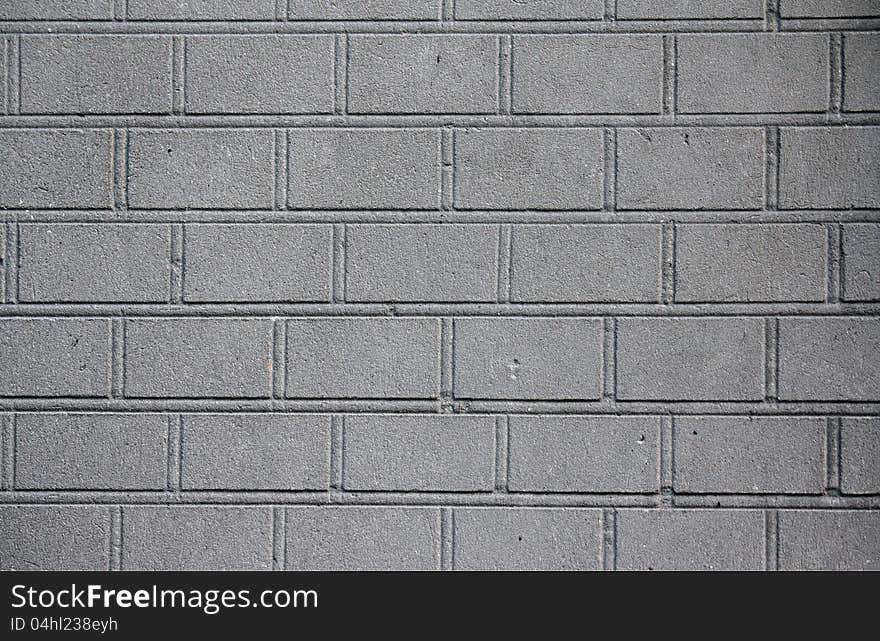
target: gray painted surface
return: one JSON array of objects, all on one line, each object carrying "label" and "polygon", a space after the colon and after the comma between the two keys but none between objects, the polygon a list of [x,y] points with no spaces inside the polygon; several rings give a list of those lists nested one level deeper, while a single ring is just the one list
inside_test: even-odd
[{"label": "gray painted surface", "polygon": [[0,569],[568,569],[877,569],[880,565],[880,14],[875,0],[348,0],[187,0],[17,0],[0,9]]}]

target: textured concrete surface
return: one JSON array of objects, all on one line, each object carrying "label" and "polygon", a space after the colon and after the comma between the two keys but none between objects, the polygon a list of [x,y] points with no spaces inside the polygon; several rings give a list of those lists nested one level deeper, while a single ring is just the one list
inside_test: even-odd
[{"label": "textured concrete surface", "polygon": [[880,569],[880,3],[867,0],[18,0],[0,4],[0,569],[735,570]]}]

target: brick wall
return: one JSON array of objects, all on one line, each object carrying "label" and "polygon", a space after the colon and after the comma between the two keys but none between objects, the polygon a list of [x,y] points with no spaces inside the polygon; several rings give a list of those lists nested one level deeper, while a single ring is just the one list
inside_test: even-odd
[{"label": "brick wall", "polygon": [[52,569],[880,569],[880,5],[873,0],[616,0],[371,0],[329,1],[18,0],[0,6],[0,189],[2,265],[0,319],[0,567]]}]

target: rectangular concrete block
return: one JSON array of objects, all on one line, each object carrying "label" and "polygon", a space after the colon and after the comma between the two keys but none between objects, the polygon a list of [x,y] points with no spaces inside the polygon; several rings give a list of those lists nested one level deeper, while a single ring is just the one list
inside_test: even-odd
[{"label": "rectangular concrete block", "polygon": [[354,491],[456,491],[460,492],[491,491],[494,485],[495,433],[495,421],[493,417],[464,416],[375,416],[349,416],[345,418],[344,435],[344,489]]},{"label": "rectangular concrete block", "polygon": [[782,318],[779,322],[779,398],[786,400],[817,401],[880,401],[880,321],[877,317],[853,318],[814,318]]},{"label": "rectangular concrete block", "polygon": [[289,182],[288,205],[294,209],[435,209],[439,207],[439,155],[440,135],[438,131],[427,129],[316,129],[298,128],[289,131]]},{"label": "rectangular concrete block", "polygon": [[195,35],[186,38],[186,110],[190,113],[267,113],[271,114],[332,113],[334,108],[333,35],[313,35],[295,36],[283,35],[203,36]]},{"label": "rectangular concrete block", "polygon": [[617,511],[617,569],[625,571],[704,571],[713,570],[736,571],[762,571],[764,564],[764,528],[762,512],[757,510],[725,510],[721,509],[689,510],[659,510],[626,509]]},{"label": "rectangular concrete block", "polygon": [[262,224],[199,224],[186,226],[184,248],[185,263],[184,284],[184,300],[192,302],[326,302],[330,300],[332,227],[328,225]]},{"label": "rectangular concrete block", "polygon": [[172,319],[132,319],[126,321],[125,395],[132,397],[165,398],[199,397],[214,398],[268,398],[271,390],[272,372],[272,321],[267,319],[176,318]]},{"label": "rectangular concrete block", "polygon": [[356,35],[350,37],[348,53],[348,109],[350,113],[406,114],[413,113],[495,113],[498,106],[497,88],[498,78],[498,44],[495,35]]},{"label": "rectangular concrete block", "polygon": [[287,373],[286,396],[291,398],[432,398],[439,394],[439,323],[437,319],[423,318],[392,319],[382,318],[355,318],[305,319],[287,321]]},{"label": "rectangular concrete block", "polygon": [[683,493],[802,494],[821,494],[825,488],[826,472],[824,463],[826,419],[813,417],[677,416],[674,421],[674,489]]},{"label": "rectangular concrete block", "polygon": [[689,303],[710,302],[824,302],[826,294],[827,267],[826,262],[826,229],[821,224],[730,224],[688,225],[676,225],[675,290],[676,301]]},{"label": "rectangular concrete block", "polygon": [[286,512],[286,569],[296,571],[422,571],[439,569],[440,531],[440,515],[437,509],[417,507],[382,507],[316,506],[288,508]]},{"label": "rectangular concrete block", "polygon": [[108,373],[110,345],[109,321],[101,319],[60,318],[50,319],[6,319],[0,319],[0,386],[0,396],[15,397],[91,397],[105,396],[109,391]]},{"label": "rectangular concrete block", "polygon": [[68,506],[4,505],[0,508],[0,571],[106,571],[108,567],[108,548],[110,515],[108,506]]},{"label": "rectangular concrete block", "polygon": [[346,231],[346,264],[345,299],[352,302],[416,301],[420,302],[495,301],[497,293],[498,227],[494,225],[456,225],[447,223],[440,225],[417,224],[371,225],[348,225]]},{"label": "rectangular concrete block", "polygon": [[657,35],[590,35],[531,36],[513,36],[513,54],[514,68],[512,90],[513,112],[527,114],[543,113],[588,114],[619,113],[660,113],[662,106],[662,38]]},{"label": "rectangular concrete block", "polygon": [[455,4],[455,19],[460,20],[598,20],[603,16],[603,0],[544,0],[537,2],[523,2],[519,0],[457,0]]},{"label": "rectangular concrete block", "polygon": [[114,0],[16,0],[12,2],[4,2],[0,8],[0,19],[5,20],[112,20],[114,16]]},{"label": "rectangular concrete block", "polygon": [[121,568],[126,571],[265,571],[272,569],[273,521],[272,508],[266,507],[219,506],[125,506],[122,511],[122,539],[124,543]]},{"label": "rectangular concrete block", "polygon": [[880,111],[880,75],[876,72],[880,64],[880,34],[874,33],[852,33],[846,35],[844,39],[844,51],[845,71],[844,75],[843,106],[846,111]]},{"label": "rectangular concrete block", "polygon": [[880,225],[874,224],[843,225],[843,236],[841,268],[843,276],[843,299],[849,301],[880,301]]},{"label": "rectangular concrete block", "polygon": [[0,184],[0,209],[21,208],[99,208],[112,206],[111,183],[111,159],[112,133],[108,130],[44,129],[0,129],[0,176],[5,177]]},{"label": "rectangular concrete block", "polygon": [[807,128],[782,128],[780,132],[781,142],[779,188],[780,207],[786,209],[843,209],[880,207],[880,155],[876,152],[880,144],[880,127],[811,127]]},{"label": "rectangular concrete block", "polygon": [[530,128],[526,129],[464,129],[455,132],[455,177],[454,198],[455,206],[464,209],[532,209],[555,210],[573,209],[596,210],[601,208],[603,196],[603,136],[602,129]]},{"label": "rectangular concrete block", "polygon": [[319,415],[201,414],[182,416],[181,451],[181,487],[186,490],[322,490],[328,487],[330,423],[329,417]]},{"label": "rectangular concrete block", "polygon": [[880,16],[880,10],[874,0],[780,0],[780,15],[785,18],[821,18],[825,17],[836,18],[876,17]]},{"label": "rectangular concrete block", "polygon": [[840,458],[841,490],[844,494],[880,494],[880,418],[843,418],[841,422]]},{"label": "rectangular concrete block", "polygon": [[763,198],[763,131],[757,128],[730,128],[671,127],[661,128],[619,129],[618,134],[618,190],[617,203],[619,208],[636,210],[715,209],[746,210],[761,208]]},{"label": "rectangular concrete block", "polygon": [[172,108],[172,39],[166,36],[118,35],[40,35],[23,37],[21,43],[21,113],[112,114],[170,113]]},{"label": "rectangular concrete block", "polygon": [[821,112],[828,108],[828,81],[829,49],[827,36],[823,34],[804,34],[758,33],[752,34],[687,34],[678,36],[678,106],[683,113],[736,113]]},{"label": "rectangular concrete block", "polygon": [[600,569],[601,545],[601,510],[540,508],[530,509],[504,508],[457,509],[453,513],[454,558],[452,567],[456,570],[477,571],[591,571]]},{"label": "rectangular concrete block", "polygon": [[156,20],[160,21],[179,20],[197,20],[201,21],[220,20],[275,20],[275,0],[251,0],[244,2],[233,0],[189,0],[182,2],[175,0],[128,0],[128,20]]},{"label": "rectangular concrete block", "polygon": [[617,0],[617,18],[621,20],[657,20],[724,19],[759,19],[763,17],[762,0]]},{"label": "rectangular concrete block", "polygon": [[602,324],[600,320],[565,318],[491,319],[455,319],[454,389],[458,398],[561,400],[585,400],[600,398],[602,339]]},{"label": "rectangular concrete block", "polygon": [[16,490],[158,490],[166,488],[168,417],[160,414],[54,414],[16,414],[16,445],[15,472]]},{"label": "rectangular concrete block", "polygon": [[170,226],[157,224],[39,224],[19,225],[19,301],[26,302],[164,302],[169,298],[170,245]]},{"label": "rectangular concrete block", "polygon": [[380,21],[403,20],[436,20],[439,14],[438,0],[331,0],[288,0],[288,17],[292,20],[375,20]]},{"label": "rectangular concrete block", "polygon": [[511,416],[509,425],[508,458],[509,490],[519,492],[619,492],[646,493],[659,491],[658,469],[660,422],[658,417],[624,416]]},{"label": "rectangular concrete block", "polygon": [[160,208],[231,209],[269,209],[273,208],[275,184],[274,135],[272,129],[188,129],[166,130],[135,129],[130,132],[128,194],[130,207],[138,209]]},{"label": "rectangular concrete block", "polygon": [[779,570],[843,571],[876,571],[880,565],[880,512],[843,510],[798,510],[779,512]]},{"label": "rectangular concrete block", "polygon": [[691,401],[705,400],[730,401],[760,400],[763,396],[763,320],[754,318],[630,318],[617,319],[617,396],[624,400]]},{"label": "rectangular concrete block", "polygon": [[511,299],[516,302],[656,302],[659,295],[661,229],[659,225],[628,224],[624,225],[525,225],[513,227],[511,258]]}]

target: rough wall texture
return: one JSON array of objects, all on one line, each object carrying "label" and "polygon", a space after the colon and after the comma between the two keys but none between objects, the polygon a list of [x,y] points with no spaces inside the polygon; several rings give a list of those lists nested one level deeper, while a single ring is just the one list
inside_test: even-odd
[{"label": "rough wall texture", "polygon": [[18,0],[0,4],[0,205],[2,216],[0,562],[2,569],[880,569],[880,32],[880,4],[874,0],[616,0],[252,0]]}]

